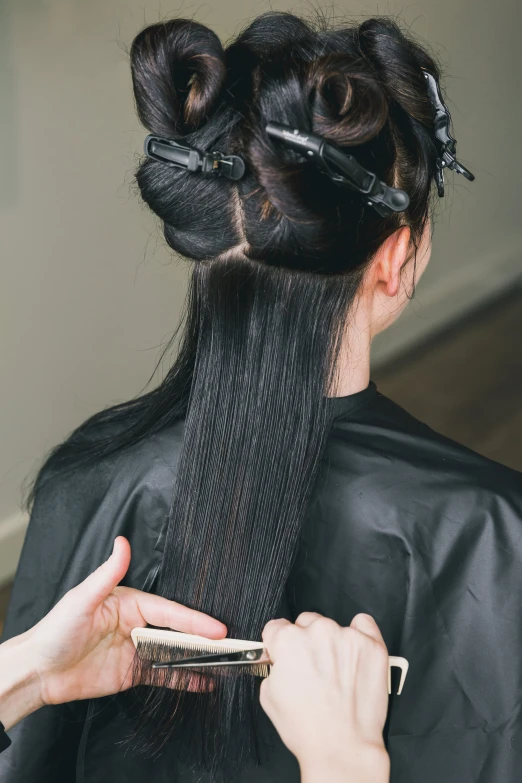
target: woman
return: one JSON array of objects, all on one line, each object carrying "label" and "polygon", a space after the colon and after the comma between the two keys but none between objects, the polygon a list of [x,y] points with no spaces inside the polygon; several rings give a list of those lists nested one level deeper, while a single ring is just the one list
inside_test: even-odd
[{"label": "woman", "polygon": [[[439,72],[431,57],[386,18],[340,29],[314,28],[291,14],[269,13],[256,19],[224,50],[216,35],[203,25],[180,19],[148,27],[137,36],[130,51],[137,112],[150,134],[207,152],[239,157],[246,168],[237,177],[207,176],[157,160],[153,144],[136,177],[143,199],[162,221],[168,245],[194,262],[179,356],[158,390],[93,417],[54,452],[36,481],[32,518],[17,577],[6,628],[8,637],[26,629],[105,558],[115,534],[128,536],[135,554],[125,584],[165,596],[220,619],[234,638],[259,639],[266,621],[314,610],[346,626],[359,611],[375,616],[391,655],[406,656],[411,665],[405,692],[391,700],[385,734],[395,782],[516,781],[522,761],[520,703],[522,497],[520,475],[441,437],[380,394],[369,379],[371,340],[401,313],[430,257],[430,205],[434,182],[443,193],[442,165],[457,167],[450,144],[442,145],[432,86]],[[257,679],[248,674],[216,673],[204,693],[148,686],[148,671],[136,671],[137,696],[73,704],[32,715],[15,729],[9,771],[0,765],[5,781],[158,781],[298,781],[299,766],[257,709]],[[266,131],[271,121],[317,136],[356,159],[341,158],[374,184],[366,192],[343,186],[304,155]],[[235,163],[212,154],[211,174]],[[398,195],[399,209],[383,209],[383,200]]]}]

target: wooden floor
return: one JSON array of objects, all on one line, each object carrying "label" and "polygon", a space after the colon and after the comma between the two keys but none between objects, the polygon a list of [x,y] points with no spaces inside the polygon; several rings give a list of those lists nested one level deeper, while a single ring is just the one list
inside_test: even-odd
[{"label": "wooden floor", "polygon": [[[436,430],[493,459],[522,471],[522,286],[438,336],[386,367],[372,373],[372,377],[380,390]],[[0,629],[8,601],[9,587],[0,590]]]}]

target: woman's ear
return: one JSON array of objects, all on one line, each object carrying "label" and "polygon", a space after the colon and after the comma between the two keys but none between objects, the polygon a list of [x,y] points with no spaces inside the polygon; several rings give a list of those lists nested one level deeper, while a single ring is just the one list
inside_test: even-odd
[{"label": "woman's ear", "polygon": [[398,229],[385,240],[377,252],[373,262],[374,272],[374,282],[387,296],[392,297],[396,296],[399,291],[401,279],[401,271],[408,258],[410,248],[411,232],[409,227],[405,226]]}]

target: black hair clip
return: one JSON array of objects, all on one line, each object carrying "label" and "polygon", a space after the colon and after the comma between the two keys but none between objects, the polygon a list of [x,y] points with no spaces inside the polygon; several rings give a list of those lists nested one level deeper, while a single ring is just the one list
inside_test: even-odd
[{"label": "black hair clip", "polygon": [[440,153],[437,159],[435,176],[439,197],[444,197],[444,168],[449,168],[465,176],[468,180],[472,181],[476,178],[469,170],[456,160],[456,141],[450,134],[451,115],[443,100],[437,80],[428,70],[422,69],[428,84],[428,94],[436,113],[434,121],[436,138],[440,144]]},{"label": "black hair clip", "polygon": [[245,171],[245,165],[243,159],[236,155],[224,155],[218,151],[202,153],[193,148],[170,139],[163,138],[152,135],[148,135],[145,140],[144,151],[147,156],[163,163],[205,176],[222,176],[228,179],[235,180],[240,180]]},{"label": "black hair clip", "polygon": [[309,134],[280,123],[269,121],[265,128],[269,135],[282,141],[292,148],[312,159],[327,176],[335,183],[359,192],[365,197],[368,205],[373,207],[382,217],[387,217],[394,213],[406,210],[409,204],[409,195],[403,190],[389,186],[379,180],[377,176],[363,167],[354,157],[328,142],[321,136]]}]

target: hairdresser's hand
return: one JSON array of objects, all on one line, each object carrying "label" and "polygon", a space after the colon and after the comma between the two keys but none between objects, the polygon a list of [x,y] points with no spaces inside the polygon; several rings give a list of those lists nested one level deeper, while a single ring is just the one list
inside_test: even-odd
[{"label": "hairdresser's hand", "polygon": [[263,632],[263,640],[273,663],[270,676],[261,685],[261,704],[274,724],[283,741],[299,760],[303,783],[350,781],[354,783],[385,783],[389,780],[389,759],[385,749],[382,733],[386,717],[388,700],[387,689],[388,656],[386,647],[375,621],[368,615],[357,615],[349,628],[343,628],[333,621],[312,613],[300,614],[294,625],[285,620],[275,620],[268,623]]},{"label": "hairdresser's hand", "polygon": [[[25,681],[26,714],[39,706],[108,695],[130,687],[132,663],[135,650],[130,634],[132,628],[149,624],[220,639],[226,635],[226,627],[215,619],[166,599],[130,588],[117,586],[127,571],[131,555],[129,543],[124,537],[117,537],[111,557],[82,583],[67,593],[45,618],[27,632],[0,646],[0,662],[4,671],[16,669],[17,677]],[[0,716],[5,725],[15,723],[14,717],[7,714],[6,704],[3,698]],[[16,721],[23,716],[18,708]],[[20,684],[10,686],[20,691]]]}]

